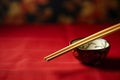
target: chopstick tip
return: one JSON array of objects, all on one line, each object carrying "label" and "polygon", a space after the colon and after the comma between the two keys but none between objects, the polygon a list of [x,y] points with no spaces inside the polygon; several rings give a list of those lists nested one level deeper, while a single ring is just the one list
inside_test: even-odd
[{"label": "chopstick tip", "polygon": [[49,60],[48,59],[44,57],[44,59],[47,63]]}]

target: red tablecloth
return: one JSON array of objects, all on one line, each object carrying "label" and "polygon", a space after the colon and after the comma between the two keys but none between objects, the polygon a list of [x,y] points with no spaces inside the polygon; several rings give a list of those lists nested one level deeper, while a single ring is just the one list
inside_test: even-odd
[{"label": "red tablecloth", "polygon": [[120,80],[120,36],[120,31],[118,31],[109,35],[103,38],[108,39],[111,44],[111,48],[106,60],[104,64],[98,67],[86,66],[81,63],[73,57],[72,51],[69,52],[49,62],[45,62],[42,58],[68,45],[71,40],[81,37],[84,37],[94,33],[105,28],[111,26],[107,24],[98,24],[100,25],[93,24],[89,24],[69,25],[62,25],[54,24],[56,25],[49,24],[45,25],[41,24],[42,25],[1,25],[0,32],[0,80]]}]

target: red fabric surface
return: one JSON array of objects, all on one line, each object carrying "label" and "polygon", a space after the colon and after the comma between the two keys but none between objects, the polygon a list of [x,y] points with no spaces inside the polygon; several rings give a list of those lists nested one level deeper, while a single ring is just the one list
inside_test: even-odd
[{"label": "red fabric surface", "polygon": [[71,40],[81,37],[89,36],[91,34],[110,26],[111,25],[105,24],[100,24],[98,25],[94,24],[89,24],[69,25],[57,25],[59,24],[54,25],[48,24],[50,25],[1,25],[0,32],[0,80],[120,80],[120,54],[119,47],[120,47],[119,43],[120,39],[119,34],[120,36],[120,31],[118,31],[109,35],[105,37],[104,38],[110,41],[111,47],[110,51],[107,57],[107,61],[103,65],[96,67],[84,65],[74,58],[72,51],[69,52],[49,62],[45,62],[42,58],[68,45]]}]

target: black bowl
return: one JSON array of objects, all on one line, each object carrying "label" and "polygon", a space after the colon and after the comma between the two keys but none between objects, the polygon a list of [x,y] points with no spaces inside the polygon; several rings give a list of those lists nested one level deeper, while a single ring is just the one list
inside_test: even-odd
[{"label": "black bowl", "polygon": [[[74,49],[74,53],[73,54],[75,57],[77,59],[84,64],[91,65],[95,65],[100,64],[103,60],[104,62],[104,60],[106,57],[110,49],[110,43],[106,40],[102,38],[98,38],[100,39],[97,39],[82,45],[77,47],[77,48]],[[79,38],[74,40],[73,41],[72,39],[71,44],[77,41],[82,39],[83,38]]]}]

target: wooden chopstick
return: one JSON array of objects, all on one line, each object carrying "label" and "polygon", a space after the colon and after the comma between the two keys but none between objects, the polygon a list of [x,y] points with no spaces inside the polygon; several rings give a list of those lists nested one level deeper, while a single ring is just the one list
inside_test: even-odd
[{"label": "wooden chopstick", "polygon": [[67,52],[79,46],[91,41],[104,36],[116,31],[120,29],[120,23],[117,24],[112,26],[100,31],[85,38],[74,43],[59,50],[43,58],[47,61],[49,61]]}]

